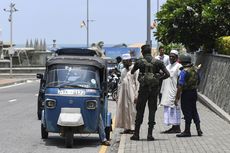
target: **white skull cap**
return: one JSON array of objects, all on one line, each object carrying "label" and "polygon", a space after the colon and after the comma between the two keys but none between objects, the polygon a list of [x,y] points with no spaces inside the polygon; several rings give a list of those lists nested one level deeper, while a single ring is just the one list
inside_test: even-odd
[{"label": "white skull cap", "polygon": [[172,53],[178,56],[178,51],[176,50],[171,50],[170,53]]},{"label": "white skull cap", "polygon": [[131,58],[130,54],[122,54],[122,60],[127,60],[131,59]]}]

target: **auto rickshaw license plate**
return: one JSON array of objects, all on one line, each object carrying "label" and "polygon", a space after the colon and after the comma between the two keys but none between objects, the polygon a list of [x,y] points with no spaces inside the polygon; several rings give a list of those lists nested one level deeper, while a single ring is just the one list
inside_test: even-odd
[{"label": "auto rickshaw license plate", "polygon": [[70,89],[59,89],[58,92],[58,94],[63,95],[69,95],[84,96],[85,95],[85,91],[84,90]]}]

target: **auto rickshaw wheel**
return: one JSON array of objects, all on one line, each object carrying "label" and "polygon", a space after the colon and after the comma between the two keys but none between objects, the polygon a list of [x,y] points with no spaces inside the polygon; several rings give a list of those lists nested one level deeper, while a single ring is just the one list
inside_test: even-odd
[{"label": "auto rickshaw wheel", "polygon": [[41,124],[41,135],[42,139],[47,139],[48,137],[48,131],[47,133],[45,126],[44,128],[43,124]]},{"label": "auto rickshaw wheel", "polygon": [[72,148],[73,147],[73,143],[74,135],[72,130],[71,129],[67,129],[65,132],[65,144],[67,148]]},{"label": "auto rickshaw wheel", "polygon": [[42,108],[41,109],[42,105],[41,102],[42,104],[41,100],[42,100],[39,96],[37,103],[37,114],[38,120],[41,120],[41,116]]},{"label": "auto rickshaw wheel", "polygon": [[38,120],[41,120],[41,114],[39,113],[37,113]]}]

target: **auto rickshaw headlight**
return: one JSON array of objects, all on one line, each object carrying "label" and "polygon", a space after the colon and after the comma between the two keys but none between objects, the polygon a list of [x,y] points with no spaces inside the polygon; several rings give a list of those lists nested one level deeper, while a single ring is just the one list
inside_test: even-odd
[{"label": "auto rickshaw headlight", "polygon": [[90,101],[86,101],[86,108],[89,109],[96,109],[97,105],[97,101],[95,100],[88,100]]},{"label": "auto rickshaw headlight", "polygon": [[46,103],[47,108],[48,108],[52,109],[56,107],[56,100],[52,99],[46,99],[45,103]]}]

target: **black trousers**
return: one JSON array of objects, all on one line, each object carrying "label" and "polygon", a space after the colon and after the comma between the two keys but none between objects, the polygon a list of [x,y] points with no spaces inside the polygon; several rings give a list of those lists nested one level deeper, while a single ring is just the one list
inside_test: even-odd
[{"label": "black trousers", "polygon": [[145,107],[148,100],[149,115],[148,118],[148,124],[151,129],[155,124],[155,113],[157,109],[157,100],[158,88],[152,88],[150,91],[148,88],[140,87],[139,92],[138,98],[136,106],[137,113],[136,115],[135,126],[138,127],[142,124],[144,115]]},{"label": "black trousers", "polygon": [[181,108],[184,116],[185,122],[186,124],[190,125],[192,120],[193,120],[195,124],[199,124],[200,122],[199,114],[198,113],[196,104],[197,100],[197,92],[194,88],[194,90],[186,90],[182,92],[181,97]]},{"label": "black trousers", "polygon": [[159,83],[158,93],[159,101],[159,105],[161,102],[162,94],[160,92],[163,80],[161,79],[160,78]]}]

